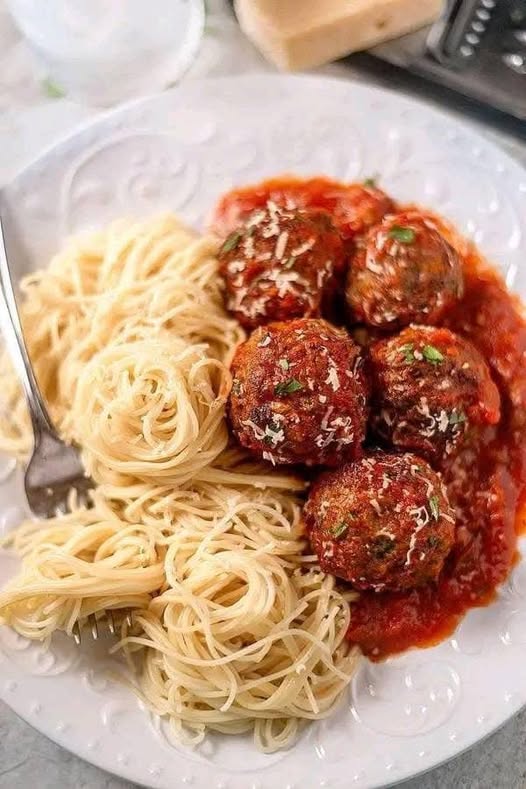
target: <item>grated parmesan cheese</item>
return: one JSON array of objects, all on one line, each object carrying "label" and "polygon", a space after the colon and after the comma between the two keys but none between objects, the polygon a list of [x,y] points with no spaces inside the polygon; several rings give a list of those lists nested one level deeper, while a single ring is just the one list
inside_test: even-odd
[{"label": "grated parmesan cheese", "polygon": [[277,240],[275,250],[275,256],[277,260],[282,260],[283,256],[285,252],[288,240],[289,235],[288,231],[284,231],[280,233],[280,234]]},{"label": "grated parmesan cheese", "polygon": [[327,378],[324,382],[331,385],[333,391],[337,391],[340,387],[340,383],[336,367],[334,366],[330,366]]}]

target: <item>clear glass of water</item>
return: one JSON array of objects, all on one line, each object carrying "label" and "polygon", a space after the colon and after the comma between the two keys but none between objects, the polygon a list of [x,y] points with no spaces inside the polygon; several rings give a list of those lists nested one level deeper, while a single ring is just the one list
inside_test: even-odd
[{"label": "clear glass of water", "polygon": [[204,29],[205,13],[204,0],[7,0],[7,5],[17,26],[29,44],[41,75],[55,95],[65,94],[71,99],[96,106],[108,106],[138,96],[161,90],[179,79],[197,54]]}]

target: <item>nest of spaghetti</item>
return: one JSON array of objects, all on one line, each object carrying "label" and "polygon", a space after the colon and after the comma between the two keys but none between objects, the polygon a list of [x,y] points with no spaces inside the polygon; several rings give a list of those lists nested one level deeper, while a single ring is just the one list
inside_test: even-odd
[{"label": "nest of spaghetti", "polygon": [[[237,323],[225,315],[219,290],[214,240],[198,238],[170,215],[143,222],[118,222],[103,232],[74,240],[43,270],[23,282],[22,318],[26,342],[52,415],[63,437],[80,446],[85,467],[96,483],[91,509],[78,508],[72,500],[69,513],[44,522],[27,521],[8,537],[5,545],[21,556],[21,571],[0,593],[0,620],[26,638],[46,641],[59,629],[70,634],[91,615],[102,621],[112,614],[119,624],[119,639],[111,649],[124,656],[133,688],[153,712],[167,718],[176,738],[190,745],[200,742],[209,730],[232,734],[251,731],[258,748],[269,752],[292,744],[304,722],[329,715],[352,677],[359,657],[346,641],[352,593],[338,591],[333,578],[322,573],[307,548],[301,514],[303,482],[291,474],[279,473],[231,448],[224,409],[231,385],[228,363],[243,334]],[[32,444],[29,423],[15,376],[3,358],[2,448],[24,458]]]}]

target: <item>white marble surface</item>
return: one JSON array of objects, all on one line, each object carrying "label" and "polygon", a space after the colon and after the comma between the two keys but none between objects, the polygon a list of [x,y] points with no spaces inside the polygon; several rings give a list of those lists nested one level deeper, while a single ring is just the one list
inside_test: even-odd
[{"label": "white marble surface", "polygon": [[[24,44],[12,27],[0,0],[0,183],[5,182],[46,147],[97,112],[96,108],[79,106],[66,98],[55,99],[47,95],[40,78],[36,75]],[[33,785],[40,788],[87,787],[97,789],[129,786],[123,781],[106,775],[65,752],[38,734],[4,707],[0,705],[0,789],[24,789]],[[409,789],[443,787],[493,787],[505,789],[520,789],[526,786],[526,711],[488,740],[453,762],[405,785]],[[198,58],[186,76],[187,80],[219,75],[252,72],[271,69],[240,34],[224,0],[211,0],[205,38]],[[466,103],[434,89],[422,89],[417,81],[396,76],[386,67],[367,70],[360,60],[328,66],[321,72],[390,86],[409,93],[414,93],[434,103],[447,104],[457,114],[465,110]],[[470,116],[469,122],[475,124],[526,165],[526,143],[520,141],[508,131],[494,128],[489,115],[478,113]]]}]

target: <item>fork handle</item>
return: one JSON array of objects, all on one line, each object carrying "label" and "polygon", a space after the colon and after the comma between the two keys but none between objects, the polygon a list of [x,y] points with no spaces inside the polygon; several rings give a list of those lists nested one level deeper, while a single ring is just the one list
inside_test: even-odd
[{"label": "fork handle", "polygon": [[56,435],[36,379],[24,339],[8,262],[1,217],[0,215],[0,326],[9,355],[23,387],[26,397],[36,441],[43,431]]}]

